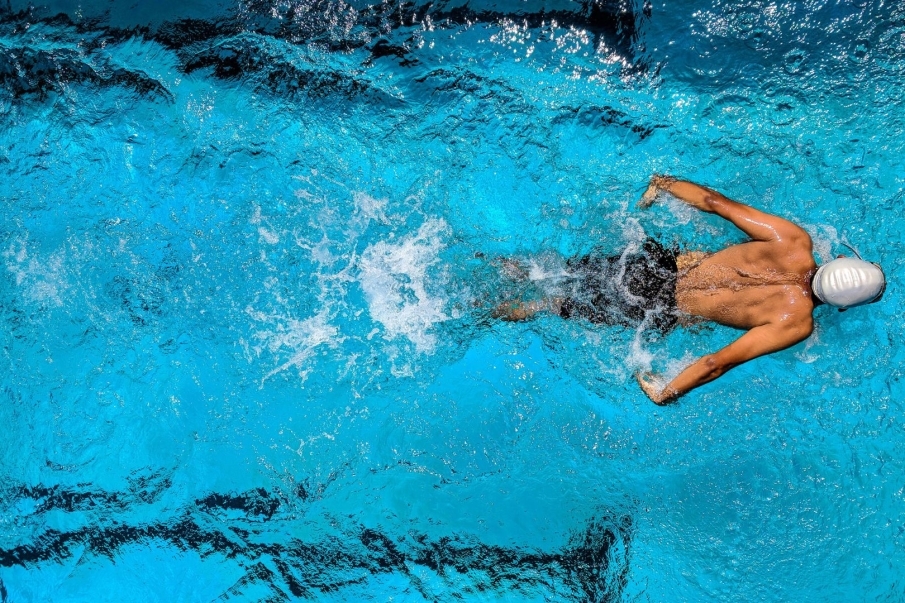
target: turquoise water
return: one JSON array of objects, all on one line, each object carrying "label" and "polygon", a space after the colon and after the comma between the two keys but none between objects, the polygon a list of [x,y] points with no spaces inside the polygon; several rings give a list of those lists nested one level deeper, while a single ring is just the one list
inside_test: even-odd
[{"label": "turquoise water", "polygon": [[[903,601],[905,552],[901,206],[905,196],[905,5],[887,1],[577,3],[383,4],[250,0],[236,3],[7,3],[0,11],[0,345],[3,365],[0,415],[0,601]],[[597,249],[616,252],[649,236],[690,249],[713,249],[743,239],[731,226],[670,201],[644,212],[634,205],[654,171],[686,177],[802,224],[813,236],[817,260],[829,260],[849,242],[885,268],[890,285],[882,303],[841,313],[820,307],[815,335],[795,348],[749,363],[663,409],[643,396],[631,375],[640,368],[675,374],[686,363],[733,340],[736,331],[706,326],[659,335],[544,316],[527,323],[495,322],[489,311],[501,298],[543,292],[563,258]],[[517,284],[499,274],[503,256],[522,261],[532,278]]]}]

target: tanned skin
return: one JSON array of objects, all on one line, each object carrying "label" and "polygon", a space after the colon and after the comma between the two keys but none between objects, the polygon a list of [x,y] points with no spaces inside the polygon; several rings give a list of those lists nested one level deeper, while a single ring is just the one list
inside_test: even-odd
[{"label": "tanned skin", "polygon": [[[664,386],[662,378],[648,372],[638,372],[636,378],[643,391],[658,405],[668,404],[684,394],[719,377],[731,369],[751,359],[787,348],[807,338],[813,331],[812,313],[816,303],[810,286],[817,267],[812,255],[812,241],[805,231],[791,222],[731,200],[717,192],[696,184],[664,176],[654,176],[639,205],[643,208],[652,206],[661,190],[702,211],[716,214],[732,223],[750,237],[750,241],[729,247],[714,254],[695,252],[682,254],[677,257],[678,270],[675,295],[678,308],[693,322],[703,319],[746,331],[740,338],[722,349],[699,359]],[[525,320],[542,311],[558,312],[563,299],[551,298],[532,302],[503,303],[495,309],[494,315],[505,320]]]},{"label": "tanned skin", "polygon": [[791,222],[731,200],[717,192],[693,183],[655,175],[639,206],[648,207],[654,203],[660,191],[665,191],[682,201],[702,211],[713,213],[731,222],[752,240],[729,247],[711,255],[696,253],[680,255],[677,259],[679,270],[676,287],[676,303],[682,312],[747,332],[723,349],[696,360],[665,386],[652,373],[637,373],[636,378],[643,391],[657,404],[666,404],[697,387],[716,379],[731,369],[751,359],[787,348],[807,338],[813,331],[812,313],[815,306],[810,284],[817,267],[812,255],[812,241],[805,231]]}]

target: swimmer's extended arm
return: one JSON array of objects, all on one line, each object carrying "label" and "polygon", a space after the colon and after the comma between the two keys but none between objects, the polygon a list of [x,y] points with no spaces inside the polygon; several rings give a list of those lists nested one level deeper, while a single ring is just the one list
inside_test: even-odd
[{"label": "swimmer's extended arm", "polygon": [[651,206],[659,191],[665,191],[688,204],[702,211],[714,213],[731,222],[751,238],[758,241],[784,241],[798,237],[808,237],[805,231],[787,220],[729,199],[720,193],[708,188],[686,181],[678,180],[672,177],[655,175],[651,179],[650,184],[640,203],[641,208]]},{"label": "swimmer's extended arm", "polygon": [[737,340],[715,353],[702,357],[684,370],[662,390],[653,382],[652,375],[639,373],[636,377],[643,391],[656,403],[662,405],[667,404],[693,389],[718,378],[729,370],[754,358],[790,347],[808,337],[812,331],[812,322],[803,320],[796,324],[787,326],[770,324],[753,328]]}]

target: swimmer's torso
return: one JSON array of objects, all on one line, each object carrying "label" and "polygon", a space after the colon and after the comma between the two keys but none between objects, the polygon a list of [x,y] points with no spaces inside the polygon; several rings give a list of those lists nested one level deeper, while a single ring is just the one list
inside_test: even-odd
[{"label": "swimmer's torso", "polygon": [[748,329],[769,323],[792,323],[811,320],[813,305],[809,281],[817,267],[811,254],[810,239],[800,245],[792,246],[778,242],[754,241],[733,246],[711,255],[699,253],[683,254],[677,260],[679,270],[676,287],[676,301],[679,309],[684,313],[705,318],[735,328]]}]

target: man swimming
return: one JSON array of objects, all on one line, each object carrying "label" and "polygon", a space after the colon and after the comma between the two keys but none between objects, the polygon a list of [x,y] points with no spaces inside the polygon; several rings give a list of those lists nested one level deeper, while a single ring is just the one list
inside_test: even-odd
[{"label": "man swimming", "polygon": [[[885,276],[877,264],[842,256],[818,268],[813,258],[811,238],[803,229],[788,221],[734,201],[711,189],[667,176],[654,176],[639,205],[644,208],[654,204],[661,190],[702,211],[713,213],[733,223],[752,240],[711,254],[700,252],[673,254],[673,260],[662,246],[648,239],[641,254],[611,258],[584,258],[567,264],[578,271],[582,285],[601,288],[592,297],[577,301],[569,297],[556,297],[540,302],[503,306],[496,314],[510,320],[521,320],[546,309],[567,317],[578,315],[595,322],[627,324],[626,319],[639,312],[661,330],[667,330],[683,318],[694,317],[747,331],[740,338],[717,352],[703,356],[665,385],[652,372],[635,375],[643,391],[657,404],[667,404],[695,388],[716,379],[734,367],[759,356],[785,349],[807,338],[813,332],[813,309],[822,302],[843,309],[879,301],[886,287]],[[613,282],[618,282],[619,295],[613,295]],[[650,283],[658,289],[651,296]]]}]

